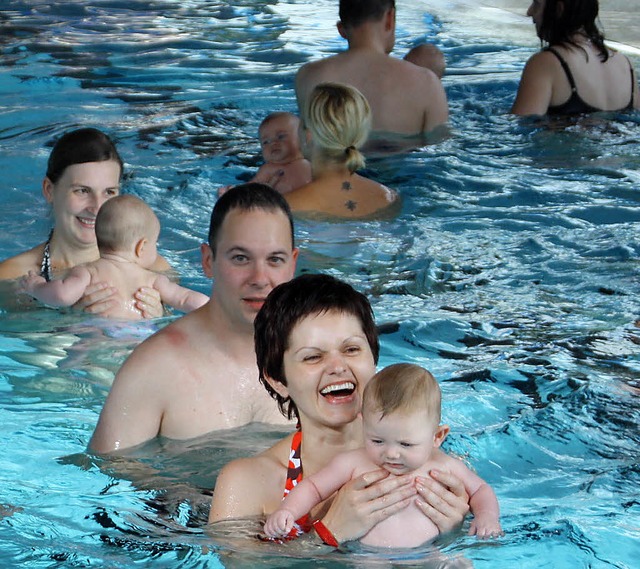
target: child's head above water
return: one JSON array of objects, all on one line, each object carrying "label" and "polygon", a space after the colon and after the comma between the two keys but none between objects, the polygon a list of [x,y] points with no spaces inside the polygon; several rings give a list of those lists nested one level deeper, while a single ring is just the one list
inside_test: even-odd
[{"label": "child's head above water", "polygon": [[364,390],[362,411],[365,436],[365,449],[373,462],[394,474],[402,474],[413,471],[422,466],[430,459],[433,450],[441,445],[449,430],[448,426],[440,425],[441,415],[441,394],[439,386],[432,374],[419,366],[411,364],[394,364],[383,369],[371,379]]},{"label": "child's head above water", "polygon": [[104,203],[97,214],[95,228],[98,246],[101,255],[110,253],[127,254],[134,254],[136,260],[142,267],[151,267],[157,256],[157,245],[160,229],[160,224],[158,218],[149,206],[137,197],[130,195],[122,195],[112,198]]},{"label": "child's head above water", "polygon": [[303,157],[300,149],[298,129],[299,129],[299,120],[297,116],[288,112],[276,112],[268,115],[261,123],[259,129],[259,136],[263,157],[265,162],[275,164],[285,164]]},{"label": "child's head above water", "polygon": [[434,72],[438,78],[442,79],[446,69],[446,63],[444,55],[441,50],[434,45],[424,43],[416,46],[407,53],[404,59],[412,63],[421,67],[427,68]]}]

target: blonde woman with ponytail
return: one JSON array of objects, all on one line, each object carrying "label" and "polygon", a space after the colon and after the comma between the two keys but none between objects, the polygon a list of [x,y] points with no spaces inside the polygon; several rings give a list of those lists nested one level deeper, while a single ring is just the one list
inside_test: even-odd
[{"label": "blonde woman with ponytail", "polygon": [[356,89],[350,86],[333,83],[323,83],[316,86],[312,92],[303,116],[302,129],[302,141],[312,165],[312,181],[285,196],[293,211],[314,213],[346,219],[371,217],[387,211],[399,200],[396,192],[374,181],[359,175],[355,172],[365,166],[365,158],[359,150],[366,141],[371,127],[371,110],[364,96]]}]

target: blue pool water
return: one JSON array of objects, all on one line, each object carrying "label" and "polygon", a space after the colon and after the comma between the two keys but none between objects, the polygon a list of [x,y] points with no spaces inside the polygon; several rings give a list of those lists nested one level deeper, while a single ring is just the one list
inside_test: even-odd
[{"label": "blue pool water", "polygon": [[[485,544],[460,534],[412,555],[382,556],[360,549],[320,557],[305,547],[268,548],[253,539],[258,522],[236,525],[211,538],[205,529],[210,490],[220,467],[232,458],[252,454],[283,434],[255,425],[186,442],[156,440],[129,457],[107,463],[83,454],[114,374],[133,347],[163,322],[131,327],[33,307],[13,306],[5,289],[0,326],[0,567],[307,567],[312,560],[322,567],[452,566],[466,558],[477,568],[637,567],[640,556],[640,450],[640,358],[639,297],[640,221],[638,113],[562,126],[508,116],[524,61],[538,46],[529,21],[513,22],[508,36],[475,24],[473,14],[454,9],[437,19],[425,12],[423,1],[399,2],[397,55],[405,52],[415,39],[431,38],[444,50],[450,66],[444,82],[450,102],[452,137],[439,145],[370,160],[368,173],[403,194],[402,211],[396,220],[340,224],[301,220],[297,228],[302,270],[330,272],[370,295],[379,323],[394,323],[382,337],[382,365],[401,360],[425,364],[440,380],[444,395],[444,419],[453,427],[447,450],[462,455],[495,488],[502,506],[505,538]],[[39,190],[50,145],[57,135],[79,125],[101,126],[115,137],[127,165],[127,189],[152,204],[162,221],[161,248],[188,285],[207,293],[210,284],[200,271],[198,253],[218,186],[248,178],[260,163],[256,132],[261,118],[272,110],[294,110],[293,77],[300,64],[344,47],[333,26],[337,18],[335,1],[225,2],[202,0],[104,0],[42,3],[4,0],[0,14],[0,259],[44,241],[51,220]]]}]

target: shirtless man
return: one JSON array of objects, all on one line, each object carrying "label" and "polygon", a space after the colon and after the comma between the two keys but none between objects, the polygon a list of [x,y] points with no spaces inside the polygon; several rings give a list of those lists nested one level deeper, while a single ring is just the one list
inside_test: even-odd
[{"label": "shirtless man", "polygon": [[298,251],[293,244],[293,224],[287,204],[275,190],[259,184],[245,184],[234,187],[219,198],[213,210],[207,244],[201,245],[202,263],[206,276],[215,279],[210,301],[200,308],[175,321],[139,345],[131,354],[117,374],[89,445],[90,450],[101,453],[118,451],[138,445],[159,435],[175,439],[190,439],[214,430],[237,427],[255,421],[283,424],[283,420],[275,404],[258,380],[253,338],[253,320],[269,292],[276,286],[291,279],[294,275]]},{"label": "shirtless man", "polygon": [[431,70],[390,56],[395,42],[395,0],[340,0],[338,31],[348,42],[348,50],[318,61],[305,64],[298,72],[296,78],[296,95],[300,111],[303,116],[310,93],[317,84],[325,82],[335,82],[352,85],[362,92],[370,104],[373,115],[372,131],[417,136],[431,131],[448,120],[448,106],[445,92],[440,81]]}]

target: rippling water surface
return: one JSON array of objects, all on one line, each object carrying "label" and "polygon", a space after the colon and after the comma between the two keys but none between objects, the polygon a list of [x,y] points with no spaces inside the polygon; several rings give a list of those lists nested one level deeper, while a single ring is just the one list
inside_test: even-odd
[{"label": "rippling water surface", "polygon": [[[385,329],[381,364],[413,360],[431,369],[443,385],[445,420],[453,426],[448,449],[463,456],[494,486],[501,502],[506,537],[496,543],[481,543],[461,535],[411,555],[382,556],[354,547],[350,555],[330,555],[318,560],[325,567],[449,564],[467,558],[477,567],[635,567],[640,554],[639,453],[639,282],[639,116],[635,114],[563,124],[517,119],[507,115],[524,61],[537,47],[529,21],[514,19],[487,31],[458,7],[437,18],[425,13],[422,1],[399,4],[397,55],[402,55],[416,38],[434,40],[447,55],[452,136],[442,143],[406,154],[370,158],[367,173],[400,191],[404,205],[396,220],[341,224],[303,220],[298,225],[302,270],[331,272],[368,294]],[[0,212],[0,259],[43,241],[51,222],[39,188],[50,146],[58,135],[81,124],[102,127],[115,137],[127,165],[126,189],[146,199],[162,219],[161,250],[181,272],[185,283],[207,293],[209,284],[199,268],[198,244],[204,239],[217,187],[249,178],[261,162],[256,136],[259,122],[271,110],[295,110],[293,75],[303,62],[340,50],[335,2],[221,2],[200,0],[32,2],[5,0],[0,11]],[[227,534],[211,539],[205,529],[209,497],[218,469],[232,458],[262,449],[282,435],[256,425],[187,442],[156,440],[127,458],[105,464],[83,454],[116,369],[136,344],[163,322],[133,328],[31,307],[12,307],[6,291],[0,331],[0,565],[39,567],[124,567],[307,566],[317,553],[303,548],[266,549],[253,542],[258,522],[230,526]]]}]

